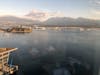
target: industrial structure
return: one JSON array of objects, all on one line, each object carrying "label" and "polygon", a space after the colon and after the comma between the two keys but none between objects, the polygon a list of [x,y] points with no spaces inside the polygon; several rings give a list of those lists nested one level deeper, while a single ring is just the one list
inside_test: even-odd
[{"label": "industrial structure", "polygon": [[18,70],[18,66],[17,65],[13,65],[12,62],[12,61],[10,62],[12,63],[8,64],[9,58],[10,53],[18,49],[16,48],[0,48],[0,75],[8,75],[12,74]]}]

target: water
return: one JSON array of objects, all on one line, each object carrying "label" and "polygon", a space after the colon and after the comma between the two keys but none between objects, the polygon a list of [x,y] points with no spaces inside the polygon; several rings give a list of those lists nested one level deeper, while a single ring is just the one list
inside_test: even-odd
[{"label": "water", "polygon": [[9,33],[5,33],[1,32],[0,35],[0,47],[15,47],[19,48],[18,50],[12,53],[10,57],[13,57],[13,64],[18,64],[19,66],[19,74],[17,75],[51,75],[52,73],[53,68],[55,67],[56,63],[64,64],[63,62],[67,61],[67,57],[71,57],[76,59],[86,64],[89,69],[89,73],[86,74],[89,75],[96,75],[97,72],[99,67],[99,59],[100,35],[100,31],[82,31],[84,32],[76,31],[49,31],[51,30],[45,31],[37,31],[35,30],[31,33],[19,34]]}]

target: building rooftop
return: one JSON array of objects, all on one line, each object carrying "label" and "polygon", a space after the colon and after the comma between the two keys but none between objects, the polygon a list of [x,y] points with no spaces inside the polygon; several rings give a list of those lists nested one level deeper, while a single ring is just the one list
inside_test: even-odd
[{"label": "building rooftop", "polygon": [[0,53],[7,52],[11,52],[17,50],[17,48],[0,48]]}]

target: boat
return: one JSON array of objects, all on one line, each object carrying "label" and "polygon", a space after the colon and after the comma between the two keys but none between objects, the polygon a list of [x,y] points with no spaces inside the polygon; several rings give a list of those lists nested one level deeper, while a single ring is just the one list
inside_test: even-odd
[{"label": "boat", "polygon": [[0,75],[9,75],[13,74],[18,71],[18,66],[17,65],[13,65],[12,62],[12,60],[10,64],[8,63],[9,59],[9,57],[10,53],[18,49],[16,48],[0,48]]},{"label": "boat", "polygon": [[9,28],[6,30],[7,32],[18,33],[28,33],[32,32],[32,28],[30,27],[25,27],[19,26],[21,27],[15,27]]}]

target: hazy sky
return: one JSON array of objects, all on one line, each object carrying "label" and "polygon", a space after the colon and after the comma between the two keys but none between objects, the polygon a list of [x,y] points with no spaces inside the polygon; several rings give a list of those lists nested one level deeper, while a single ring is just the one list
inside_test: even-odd
[{"label": "hazy sky", "polygon": [[[1,0],[0,3],[0,15],[10,15],[23,16],[29,14],[27,13],[32,13],[32,11],[35,11],[35,13],[38,13],[38,11],[43,13],[45,12],[49,14],[51,14],[52,12],[53,15],[56,14],[56,16],[62,16],[73,17],[77,18],[75,17],[84,17],[89,18],[87,17],[96,18],[100,18],[100,16],[97,15],[100,15],[99,9],[100,1],[100,0]],[[98,3],[98,7],[97,5]]]}]

